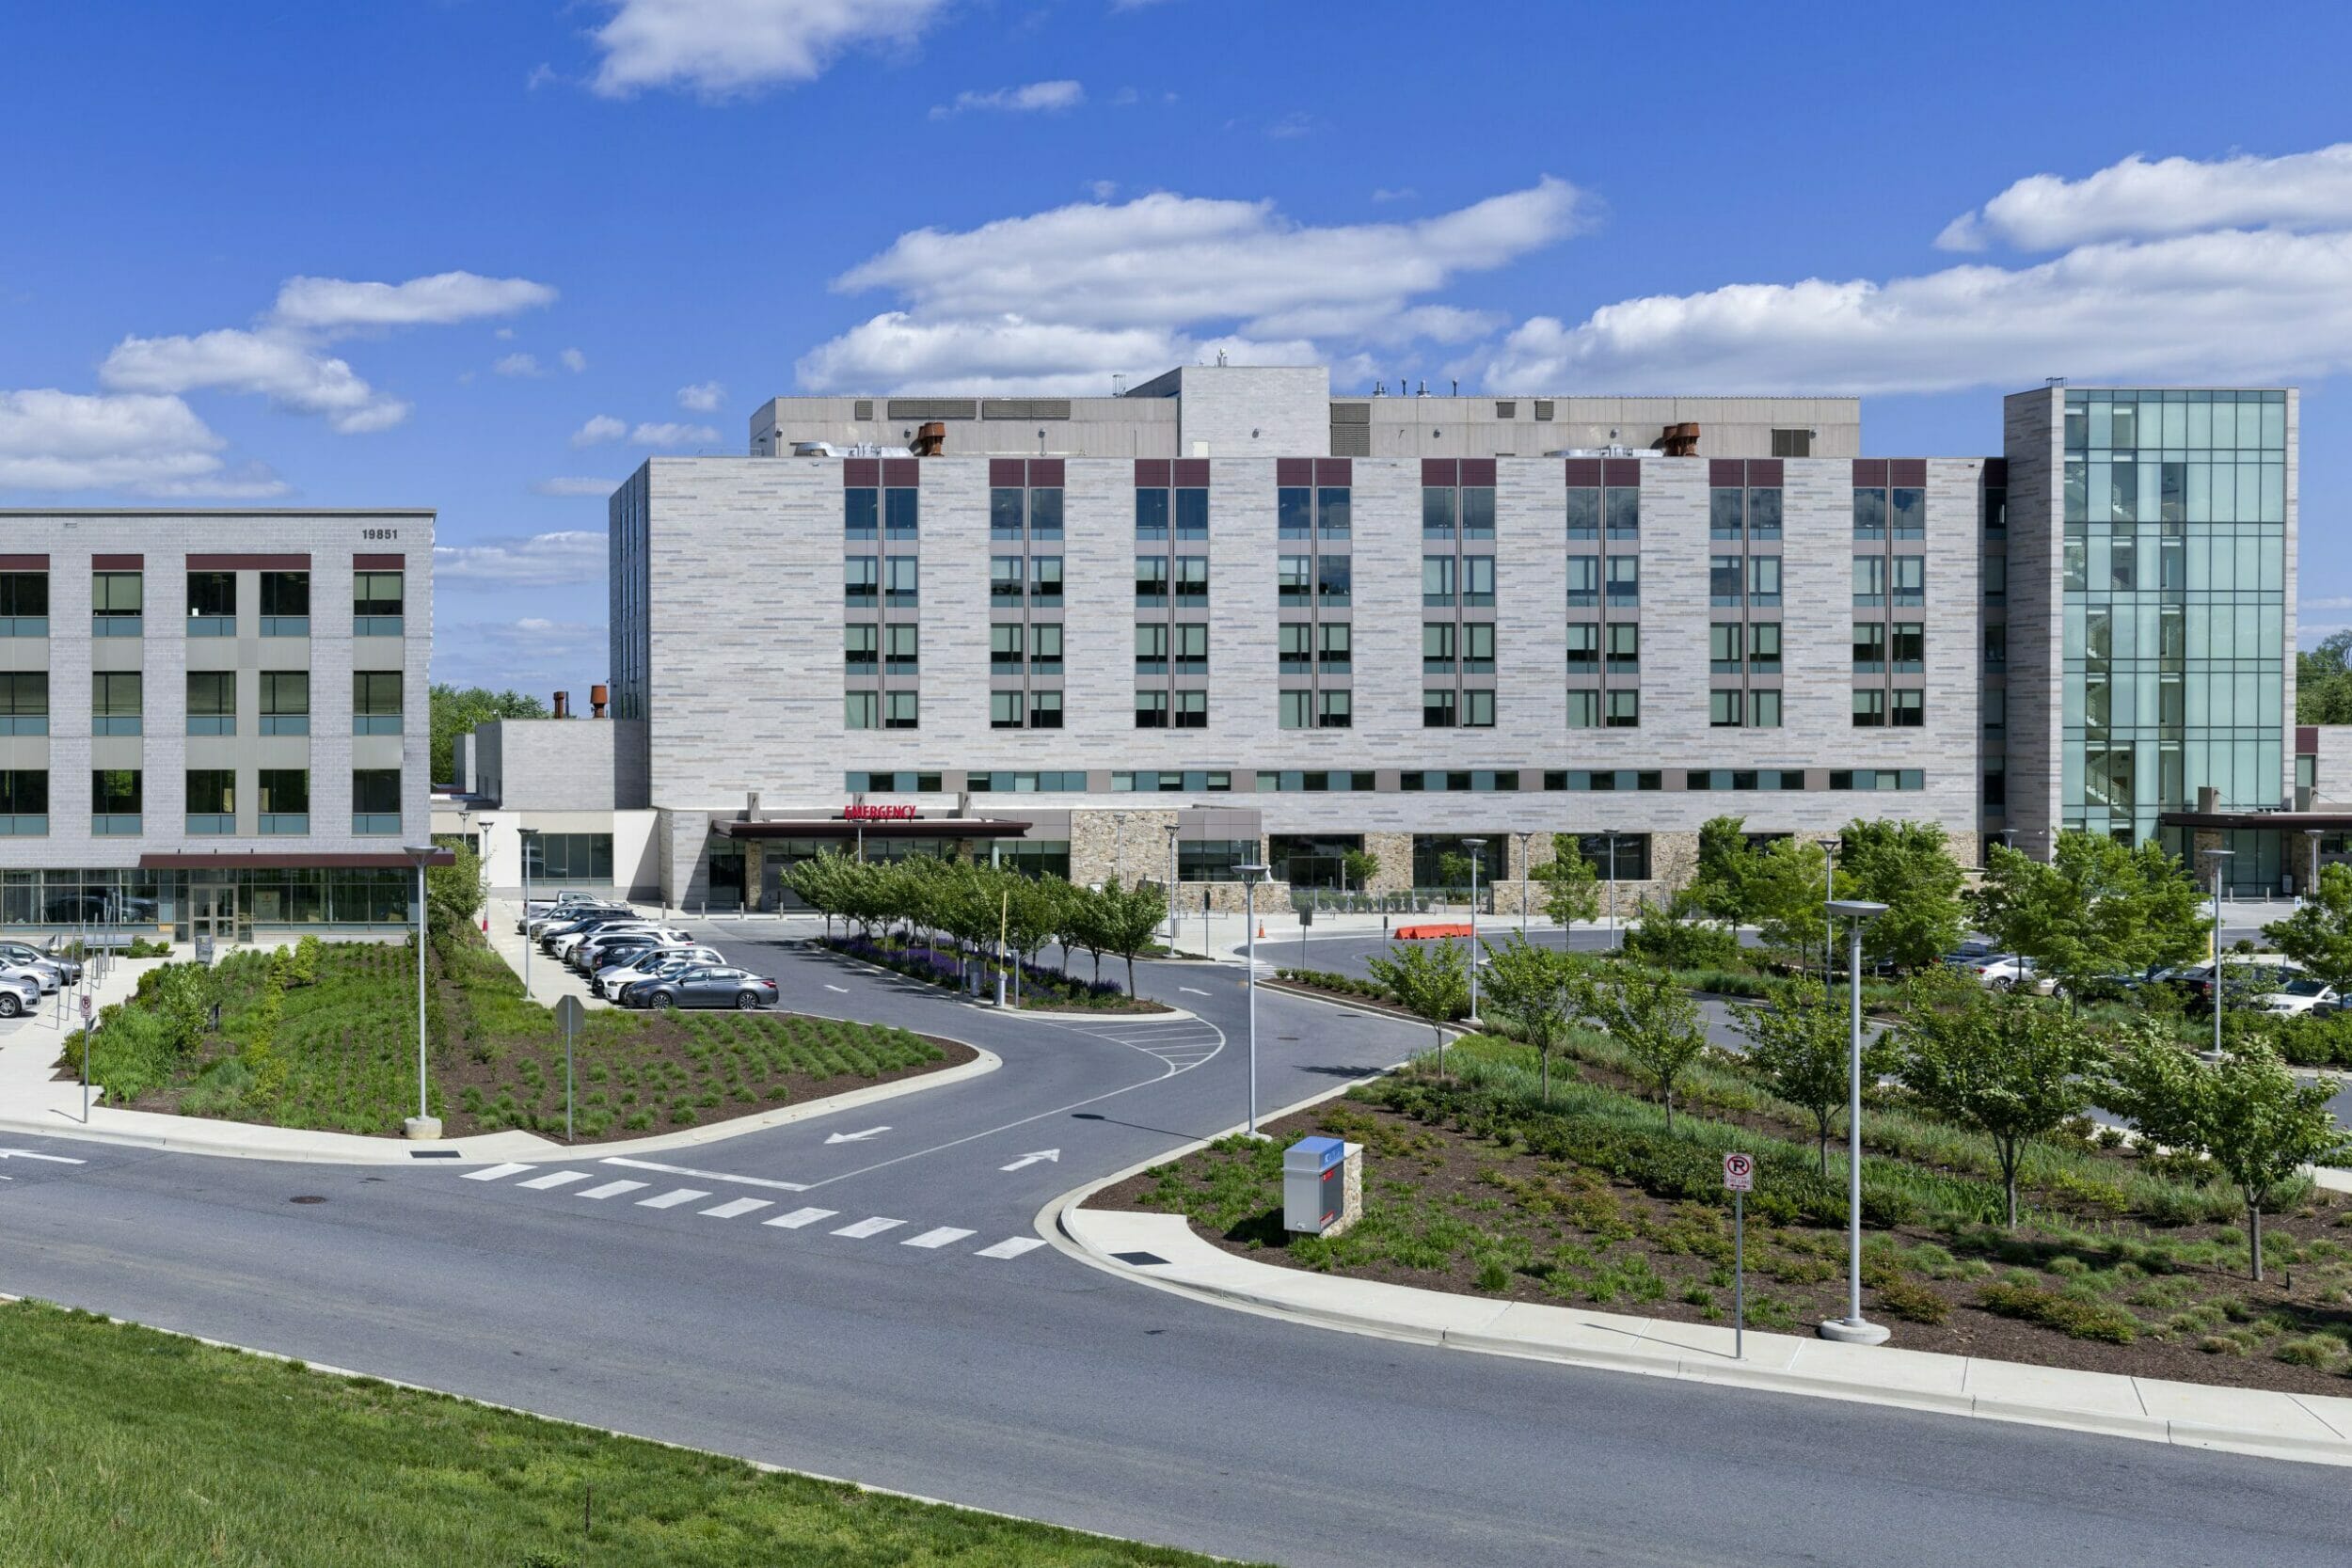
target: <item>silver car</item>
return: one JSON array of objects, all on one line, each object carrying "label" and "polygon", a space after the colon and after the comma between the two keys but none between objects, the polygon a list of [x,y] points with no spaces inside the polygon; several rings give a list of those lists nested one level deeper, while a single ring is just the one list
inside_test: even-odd
[{"label": "silver car", "polygon": [[17,972],[0,970],[0,1019],[10,1019],[39,1010],[40,1004],[40,989],[38,981],[29,977],[17,977]]}]

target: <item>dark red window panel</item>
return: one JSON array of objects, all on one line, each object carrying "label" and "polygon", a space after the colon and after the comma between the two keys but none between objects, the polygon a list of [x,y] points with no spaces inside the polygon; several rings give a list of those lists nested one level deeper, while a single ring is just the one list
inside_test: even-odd
[{"label": "dark red window panel", "polygon": [[920,460],[914,458],[882,458],[882,484],[892,487],[913,487],[919,486]]},{"label": "dark red window panel", "polygon": [[311,557],[308,554],[190,553],[185,558],[187,570],[294,570],[306,571],[310,568]]},{"label": "dark red window panel", "polygon": [[1315,460],[1308,458],[1277,458],[1277,484],[1283,486],[1301,486],[1313,484]]},{"label": "dark red window panel", "polygon": [[1783,462],[1779,459],[1753,459],[1746,463],[1748,485],[1757,487],[1780,487],[1783,483]]},{"label": "dark red window panel", "polygon": [[2308,755],[2316,754],[2318,748],[2318,728],[2314,726],[2297,726],[2296,732],[2296,750],[2297,755]]},{"label": "dark red window panel", "polygon": [[1064,459],[1054,458],[1028,460],[1028,483],[1034,487],[1058,488],[1064,486]]},{"label": "dark red window panel", "polygon": [[47,571],[49,567],[49,557],[45,554],[0,554],[0,570],[16,571]]},{"label": "dark red window panel", "polygon": [[1314,469],[1318,484],[1332,486],[1348,486],[1352,484],[1352,460],[1344,458],[1324,458],[1314,460]]},{"label": "dark red window panel", "polygon": [[1023,459],[992,458],[990,462],[990,483],[992,487],[1022,487],[1025,483],[1025,465]]},{"label": "dark red window panel", "polygon": [[1460,483],[1465,486],[1493,487],[1496,483],[1496,461],[1491,458],[1464,458],[1460,464]]},{"label": "dark red window panel", "polygon": [[1746,465],[1742,460],[1729,459],[1709,459],[1709,487],[1738,487],[1745,483]]},{"label": "dark red window panel", "polygon": [[1896,459],[1889,462],[1889,483],[1894,485],[1909,487],[1924,486],[1927,482],[1927,464],[1925,459]]},{"label": "dark red window panel", "polygon": [[1424,487],[1453,488],[1458,483],[1458,466],[1455,459],[1425,458],[1422,462],[1422,483]]},{"label": "dark red window panel", "polygon": [[847,458],[843,464],[843,487],[875,487],[881,483],[881,466],[879,458]]},{"label": "dark red window panel", "polygon": [[1566,487],[1597,488],[1602,484],[1603,463],[1601,459],[1571,458],[1565,460],[1565,483]]},{"label": "dark red window panel", "polygon": [[1137,488],[1168,488],[1170,483],[1171,461],[1164,459],[1136,459],[1135,464],[1135,483]]},{"label": "dark red window panel", "polygon": [[1603,460],[1604,483],[1611,486],[1638,486],[1641,482],[1641,460],[1634,458],[1609,458]]},{"label": "dark red window panel", "polygon": [[93,570],[107,571],[120,570],[129,571],[143,570],[144,554],[103,554],[92,556]]},{"label": "dark red window panel", "polygon": [[1888,465],[1885,459],[1857,459],[1852,462],[1852,484],[1856,487],[1884,487],[1888,483]]},{"label": "dark red window panel", "polygon": [[[354,555],[353,565],[355,570],[405,570],[405,558],[398,553],[368,553]],[[128,558],[136,562],[137,557]]]},{"label": "dark red window panel", "polygon": [[1173,461],[1173,483],[1176,487],[1207,487],[1210,483],[1210,460],[1203,458],[1180,458]]}]

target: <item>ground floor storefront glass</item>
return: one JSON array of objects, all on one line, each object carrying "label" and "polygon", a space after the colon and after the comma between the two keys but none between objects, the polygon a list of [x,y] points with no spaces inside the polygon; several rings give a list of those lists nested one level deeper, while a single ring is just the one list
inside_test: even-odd
[{"label": "ground floor storefront glass", "polygon": [[12,869],[0,871],[0,927],[55,931],[76,927],[116,927],[151,935],[169,929],[178,940],[190,940],[199,916],[208,933],[225,940],[248,940],[253,928],[289,926],[354,928],[401,927],[414,920],[415,874],[412,870],[330,868],[251,869],[223,867],[194,870],[83,869]]}]

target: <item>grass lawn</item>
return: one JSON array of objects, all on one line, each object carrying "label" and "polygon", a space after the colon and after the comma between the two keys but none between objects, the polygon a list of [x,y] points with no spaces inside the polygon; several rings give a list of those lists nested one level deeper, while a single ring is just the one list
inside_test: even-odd
[{"label": "grass lawn", "polygon": [[[1184,1213],[1219,1245],[1260,1260],[1438,1289],[1684,1320],[1727,1322],[1732,1294],[1729,1196],[1721,1191],[1720,1155],[1738,1148],[1758,1158],[1747,1230],[1750,1324],[1797,1333],[1844,1310],[1846,1165],[1833,1153],[1824,1178],[1807,1116],[1772,1097],[1738,1059],[1712,1059],[1692,1076],[1674,1133],[1607,1037],[1579,1032],[1555,1067],[1552,1106],[1538,1103],[1532,1049],[1475,1036],[1448,1052],[1455,1081],[1439,1081],[1429,1062],[1269,1127],[1273,1143],[1225,1142],[1129,1180],[1099,1202]],[[2246,1241],[2235,1194],[2189,1164],[2069,1136],[2033,1148],[2023,1173],[2021,1226],[2004,1230],[1998,1170],[1989,1142],[1886,1099],[1865,1116],[1865,1309],[1906,1347],[2195,1381],[2352,1396],[2352,1202],[2311,1187],[2265,1222],[2265,1283],[2246,1278]],[[1315,1131],[1366,1145],[1365,1218],[1341,1238],[1288,1237],[1279,1227],[1281,1148]]]},{"label": "grass lawn", "polygon": [[199,1562],[235,1568],[360,1568],[427,1563],[509,1568],[764,1568],[786,1563],[844,1568],[1096,1568],[1206,1564],[1209,1559],[875,1494],[684,1450],[302,1368],[37,1304],[0,1305],[0,1560],[32,1568],[180,1568]]},{"label": "grass lawn", "polygon": [[[91,1071],[116,1102],[141,1109],[390,1136],[415,1107],[416,995],[413,947],[358,942],[317,945],[307,981],[298,961],[254,949],[231,954],[206,976],[193,966],[168,965],[144,977],[137,996],[101,1021]],[[791,1103],[969,1060],[969,1050],[891,1027],[764,1012],[660,1013],[590,1009],[575,1049],[576,1134],[582,1137],[657,1132]],[[466,942],[434,945],[428,962],[429,1102],[450,1136],[516,1128],[561,1136],[564,1125],[564,1049],[551,1009],[528,1000],[512,970],[469,934]],[[216,1031],[204,1009],[216,1001],[221,1014]],[[183,983],[202,991],[192,1007]]]}]

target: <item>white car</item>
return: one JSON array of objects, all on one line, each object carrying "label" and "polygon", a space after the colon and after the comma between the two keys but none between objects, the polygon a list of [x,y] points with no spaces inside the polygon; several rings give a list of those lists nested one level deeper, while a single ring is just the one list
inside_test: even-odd
[{"label": "white car", "polygon": [[632,956],[628,962],[601,968],[591,979],[590,988],[595,996],[614,998],[622,986],[652,976],[656,972],[676,966],[711,967],[724,966],[725,958],[713,948],[703,945],[676,945],[660,947]]},{"label": "white car", "polygon": [[22,962],[0,958],[0,979],[32,985],[36,1002],[40,994],[57,991],[62,982],[61,973],[55,967],[43,962]]},{"label": "white car", "polygon": [[648,945],[647,937],[654,946],[688,944],[694,940],[691,933],[681,929],[650,927],[639,929],[624,928],[618,931],[603,931],[576,946],[569,960],[570,966],[585,974],[593,974],[596,969],[608,966],[611,960],[605,955],[619,947]]},{"label": "white car", "polygon": [[40,1005],[40,989],[38,982],[30,977],[15,978],[5,973],[0,973],[0,1019],[8,1019],[38,1011]]},{"label": "white car", "polygon": [[2338,992],[2334,988],[2308,975],[2285,979],[2278,989],[2254,997],[2252,1006],[2258,1010],[2275,1014],[2296,1015],[2336,1009],[2341,1006]]},{"label": "white car", "polygon": [[1964,966],[1965,971],[1973,974],[1979,983],[1992,990],[2008,990],[2022,988],[2033,994],[2044,994],[2054,984],[2039,976],[2033,960],[2027,957],[2012,954],[1986,954]]},{"label": "white car", "polygon": [[549,949],[559,959],[568,961],[588,943],[607,941],[624,935],[652,935],[664,940],[684,940],[683,932],[673,938],[660,927],[649,921],[625,921],[601,926],[592,929],[570,933],[557,940]]}]

